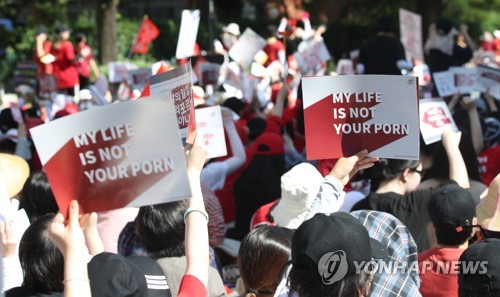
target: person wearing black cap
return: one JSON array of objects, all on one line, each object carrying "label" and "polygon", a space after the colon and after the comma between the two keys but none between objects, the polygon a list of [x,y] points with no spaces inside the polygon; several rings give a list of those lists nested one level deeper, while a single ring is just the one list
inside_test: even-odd
[{"label": "person wearing black cap", "polygon": [[472,245],[464,251],[460,258],[461,268],[459,269],[458,282],[458,297],[496,297],[500,296],[500,259],[499,255],[500,247],[500,239],[491,238],[476,243]]},{"label": "person wearing black cap", "polygon": [[431,221],[436,231],[438,246],[419,254],[419,263],[421,282],[420,291],[423,296],[450,296],[455,294],[458,290],[457,281],[457,275],[438,267],[444,263],[449,266],[457,262],[461,254],[468,246],[468,242],[475,234],[475,227],[477,223],[475,200],[471,192],[457,185],[455,182],[451,181],[440,186],[432,195],[428,208]]},{"label": "person wearing black cap", "polygon": [[53,63],[54,71],[57,81],[57,87],[59,92],[74,96],[74,87],[79,84],[79,80],[76,65],[77,61],[75,58],[75,50],[73,44],[69,41],[70,35],[70,29],[67,25],[61,24],[55,28],[56,35],[56,41],[51,49],[50,53],[55,57],[55,61]]},{"label": "person wearing black cap", "polygon": [[359,61],[357,67],[357,74],[376,74],[401,75],[401,69],[411,69],[411,64],[406,60],[404,47],[400,40],[395,37],[396,29],[394,22],[390,17],[382,16],[377,20],[377,35],[363,41],[359,49]]},{"label": "person wearing black cap", "polygon": [[291,257],[293,266],[290,272],[290,287],[298,293],[300,297],[319,296],[369,296],[372,276],[369,272],[373,270],[371,259],[382,259],[387,257],[387,250],[381,243],[369,237],[368,232],[362,224],[350,214],[341,212],[328,215],[319,213],[309,220],[305,221],[295,232],[292,241]]}]

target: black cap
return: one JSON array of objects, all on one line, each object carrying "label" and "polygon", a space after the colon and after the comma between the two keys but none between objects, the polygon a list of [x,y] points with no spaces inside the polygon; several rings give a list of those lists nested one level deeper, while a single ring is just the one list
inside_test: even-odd
[{"label": "black cap", "polygon": [[[460,265],[458,280],[459,288],[470,292],[481,293],[488,293],[494,291],[500,290],[500,239],[490,238],[485,240],[475,243],[467,248],[462,254],[459,261]],[[477,271],[472,271],[471,267],[477,267]]]},{"label": "black cap", "polygon": [[473,224],[473,219],[476,215],[476,204],[473,195],[470,191],[459,186],[453,182],[448,182],[441,186],[433,192],[428,208],[431,221],[436,229],[444,231],[455,232],[461,232],[463,227],[472,226]]},{"label": "black cap", "polygon": [[162,267],[152,259],[147,257],[125,257],[115,254],[104,252],[93,257],[88,266],[88,272],[91,286],[92,296],[106,296],[112,297],[126,296],[149,297],[172,296]]},{"label": "black cap", "polygon": [[388,16],[381,16],[377,21],[377,31],[380,32],[396,32],[396,27],[394,22],[392,18]]},{"label": "black cap", "polygon": [[[312,218],[304,222],[295,232],[292,241],[291,255],[294,272],[311,280],[317,281],[325,277],[323,269],[329,269],[329,261],[337,261],[339,264],[338,273],[341,274],[339,280],[348,275],[356,273],[356,267],[355,262],[359,263],[364,262],[369,263],[373,258],[382,259],[388,256],[387,249],[378,241],[369,237],[368,231],[365,228],[358,220],[348,213],[338,212],[330,215],[322,214],[317,214]],[[313,262],[314,267],[302,263]]]},{"label": "black cap", "polygon": [[46,34],[48,33],[48,29],[44,26],[39,26],[36,31],[36,36],[40,35],[41,34]]},{"label": "black cap", "polygon": [[255,139],[262,134],[265,130],[267,126],[267,121],[264,119],[260,117],[255,117],[248,120],[247,125],[249,132],[248,131],[248,136],[251,140]]},{"label": "black cap", "polygon": [[59,34],[63,32],[70,31],[69,25],[68,27],[66,24],[62,24],[58,25],[55,29],[55,33],[58,34]]},{"label": "black cap", "polygon": [[246,103],[242,100],[235,97],[230,97],[224,101],[222,105],[225,107],[227,107],[237,114],[238,114],[246,107]]}]

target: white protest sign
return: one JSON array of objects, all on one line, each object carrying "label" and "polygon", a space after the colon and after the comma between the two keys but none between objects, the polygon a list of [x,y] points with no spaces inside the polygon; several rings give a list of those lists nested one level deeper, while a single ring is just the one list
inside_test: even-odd
[{"label": "white protest sign", "polygon": [[207,62],[208,63],[201,63],[200,66],[200,82],[201,86],[208,86],[206,85],[218,86],[221,65],[219,64]]},{"label": "white protest sign", "polygon": [[478,89],[478,83],[477,85],[478,78],[478,74],[476,68],[454,67],[450,67],[450,70],[454,75],[455,86],[461,94],[469,93],[470,94]]},{"label": "white protest sign", "polygon": [[264,48],[266,44],[266,40],[260,36],[251,29],[247,28],[232,47],[229,51],[229,56],[235,61],[241,65],[245,68],[249,66],[253,61],[255,56],[260,50]]},{"label": "white protest sign", "polygon": [[128,80],[128,72],[129,70],[133,70],[138,68],[137,66],[131,63],[127,62],[111,62],[109,63],[108,64],[108,72],[109,82],[112,83],[120,83],[125,80]]},{"label": "white protest sign", "polygon": [[142,90],[149,82],[150,77],[152,76],[152,72],[150,68],[142,68],[140,69],[132,70],[128,71],[128,78],[130,83],[135,89],[139,89]]},{"label": "white protest sign", "polygon": [[458,130],[452,116],[446,103],[442,98],[433,98],[431,99],[422,99],[419,101],[420,129],[425,144],[428,145],[441,140],[443,132],[448,129],[454,132]]},{"label": "white protest sign", "polygon": [[194,55],[194,51],[198,30],[200,19],[200,10],[183,10],[181,23],[177,45],[176,52],[176,59],[181,59],[190,57]]},{"label": "white protest sign", "polygon": [[322,64],[327,61],[331,59],[331,57],[325,44],[322,38],[321,40],[311,40],[305,43],[298,52],[295,53],[294,56],[299,66],[301,73],[306,74],[314,73],[321,68]]},{"label": "white protest sign", "polygon": [[194,110],[196,114],[197,137],[202,137],[203,144],[207,147],[207,159],[219,157],[227,155],[227,151],[225,139],[224,130],[220,106],[213,106]]},{"label": "white protest sign", "polygon": [[[192,72],[190,63],[187,63],[182,66],[177,68],[157,75],[151,76],[150,81],[150,94],[161,96],[166,99],[173,100],[174,107],[177,115],[180,136],[183,140],[183,142],[192,143],[194,142],[195,133],[196,128],[195,124],[194,102],[192,96]],[[171,92],[171,97],[169,96]]]},{"label": "white protest sign", "polygon": [[437,89],[440,96],[443,97],[451,96],[457,93],[458,91],[456,87],[455,86],[455,79],[454,75],[455,74],[450,71],[445,71],[441,72],[436,72],[432,74]]},{"label": "white protest sign", "polygon": [[307,158],[311,160],[335,158],[353,155],[364,149],[368,150],[372,156],[387,158],[419,160],[419,154],[418,82],[416,77],[395,75],[343,75],[337,76],[304,77],[302,80]]},{"label": "white protest sign", "polygon": [[423,52],[422,31],[422,19],[421,15],[415,13],[404,9],[399,9],[399,14],[401,41],[405,48],[406,52],[406,56],[408,60],[412,60],[412,58],[422,61],[424,60]]},{"label": "white protest sign", "polygon": [[83,213],[135,206],[156,204],[185,199],[190,196],[190,190],[184,154],[181,145],[173,102],[157,96],[150,98],[124,102],[91,109],[65,117],[31,129],[31,134],[60,210],[65,214],[71,200],[77,199]]},{"label": "white protest sign", "polygon": [[355,74],[353,67],[353,65],[352,60],[348,59],[340,59],[337,64],[337,69],[336,71],[338,75],[350,75]]},{"label": "white protest sign", "polygon": [[490,67],[482,65],[478,65],[477,68],[478,83],[480,90],[485,92],[488,91],[492,96],[498,100],[500,100],[500,69],[497,69]]}]

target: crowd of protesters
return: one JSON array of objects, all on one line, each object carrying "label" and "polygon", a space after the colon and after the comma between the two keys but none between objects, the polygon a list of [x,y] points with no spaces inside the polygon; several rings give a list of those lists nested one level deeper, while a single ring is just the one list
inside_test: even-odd
[{"label": "crowd of protesters", "polygon": [[[366,150],[335,160],[306,160],[303,103],[300,79],[304,75],[329,75],[324,64],[312,73],[302,73],[292,54],[306,42],[322,39],[323,27],[313,28],[306,12],[292,8],[289,0],[283,2],[287,16],[279,28],[271,27],[264,51],[268,59],[249,70],[227,55],[242,33],[236,22],[223,27],[219,40],[214,41],[215,54],[197,50],[196,55],[218,54],[223,58],[217,85],[194,85],[193,96],[198,109],[219,103],[223,108],[222,116],[228,150],[228,156],[205,161],[206,152],[200,140],[184,148],[192,197],[184,201],[80,215],[78,201],[71,202],[66,219],[61,214],[29,134],[29,128],[86,109],[80,103],[88,96],[109,96],[108,89],[100,94],[92,89],[91,74],[100,76],[84,34],[77,34],[74,46],[70,41],[70,28],[64,24],[56,28],[56,38],[50,42],[46,28],[37,30],[33,58],[38,68],[38,85],[34,88],[22,85],[16,88],[17,99],[0,111],[0,233],[2,257],[0,273],[0,290],[6,296],[302,296],[500,296],[500,145],[500,101],[487,90],[475,100],[467,100],[470,93],[445,97],[459,132],[445,131],[441,140],[429,146],[420,141],[420,160],[379,159]],[[432,25],[424,49],[430,72],[444,71],[454,66],[485,64],[493,68],[499,68],[500,57],[488,35],[477,50],[464,25],[457,30],[451,21],[443,19]],[[400,74],[410,71],[419,62],[406,60],[404,48],[396,35],[397,26],[388,16],[377,21],[377,35],[361,43],[359,57],[354,68],[357,74]],[[29,220],[24,227],[15,217],[18,208],[24,210]],[[380,269],[396,263],[405,263],[390,271]],[[480,264],[476,270],[464,269],[469,264]],[[65,95],[61,106],[54,97]],[[432,94],[437,97],[436,88],[430,88]]]}]

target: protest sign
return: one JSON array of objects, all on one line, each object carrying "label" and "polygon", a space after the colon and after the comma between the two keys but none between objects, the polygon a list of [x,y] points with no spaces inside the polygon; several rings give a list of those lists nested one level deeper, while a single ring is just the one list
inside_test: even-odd
[{"label": "protest sign", "polygon": [[422,31],[422,19],[421,15],[415,13],[404,9],[399,9],[400,32],[401,36],[400,37],[401,41],[405,48],[406,54],[406,58],[411,61],[411,60],[416,59],[422,61],[424,60],[423,52]]},{"label": "protest sign", "polygon": [[479,89],[484,92],[489,92],[492,96],[498,100],[500,100],[500,69],[496,68],[489,67],[484,65],[478,65],[477,67],[478,85]]},{"label": "protest sign", "polygon": [[301,73],[305,74],[309,74],[314,73],[320,69],[323,63],[331,59],[331,57],[325,44],[321,38],[320,40],[312,40],[305,42],[299,51],[294,54],[294,58],[295,58],[299,66]]},{"label": "protest sign", "polygon": [[32,87],[32,88],[36,88],[37,82],[37,65],[32,61],[24,61],[17,63],[16,67],[14,71],[14,81],[15,85],[18,85],[25,84]]},{"label": "protest sign", "polygon": [[133,87],[134,89],[138,89],[142,90],[146,85],[149,81],[150,77],[152,76],[152,72],[151,69],[147,68],[143,68],[139,69],[133,70],[128,71],[128,78],[130,83]]},{"label": "protest sign", "polygon": [[454,75],[455,74],[450,71],[445,71],[441,72],[436,72],[432,74],[434,81],[435,84],[439,94],[442,97],[451,96],[457,93],[458,91],[456,87],[455,86],[455,79]]},{"label": "protest sign", "polygon": [[197,137],[202,137],[202,140],[207,149],[207,159],[219,157],[227,155],[227,151],[221,112],[220,106],[214,106],[194,110],[196,114]]},{"label": "protest sign", "polygon": [[233,45],[229,51],[229,55],[232,59],[245,68],[249,66],[253,61],[255,56],[260,50],[264,48],[266,44],[266,40],[260,36],[251,29],[247,28],[239,38],[237,42]]},{"label": "protest sign", "polygon": [[338,75],[350,75],[355,74],[353,67],[353,63],[352,60],[348,59],[340,59],[337,64],[337,69],[336,71]]},{"label": "protest sign", "polygon": [[[177,119],[180,135],[184,143],[194,143],[196,124],[195,119],[194,104],[192,96],[192,72],[190,63],[187,63],[180,67],[160,74],[155,75],[150,78],[150,95],[158,95],[163,98],[173,100],[175,111],[177,115]],[[171,92],[171,98],[169,95]]]},{"label": "protest sign", "polygon": [[368,150],[372,156],[387,158],[417,160],[419,156],[419,129],[418,106],[418,83],[416,77],[404,76],[372,75],[346,75],[340,76],[306,77],[302,79],[307,157],[310,160],[336,158],[352,155],[364,149]]},{"label": "protest sign", "polygon": [[454,76],[455,86],[461,94],[469,93],[469,94],[478,89],[477,80],[478,77],[476,68],[454,67],[450,67],[450,71],[452,72]]},{"label": "protest sign", "polygon": [[181,23],[177,45],[176,52],[176,59],[181,59],[190,57],[194,55],[194,51],[198,30],[200,18],[200,10],[183,10]]},{"label": "protest sign", "polygon": [[128,80],[128,72],[129,70],[133,70],[138,68],[137,66],[131,63],[127,62],[111,62],[109,63],[108,64],[108,74],[109,82],[112,83],[120,83],[125,80]]},{"label": "protest sign", "polygon": [[215,63],[211,63],[207,62],[208,63],[204,63],[200,64],[200,84],[204,87],[208,85],[217,86],[218,86],[219,77],[220,71],[220,65]]},{"label": "protest sign", "polygon": [[143,100],[128,101],[92,109],[65,117],[31,129],[31,134],[43,165],[60,210],[65,214],[70,201],[74,199],[78,200],[82,212],[102,211],[130,206],[138,206],[156,204],[184,199],[190,196],[190,190],[185,163],[185,159],[178,136],[176,117],[172,101],[157,96]]},{"label": "protest sign", "polygon": [[458,130],[451,114],[446,103],[442,98],[434,98],[432,99],[423,99],[419,101],[420,130],[425,144],[428,145],[441,140],[443,132],[448,129],[454,132]]}]

